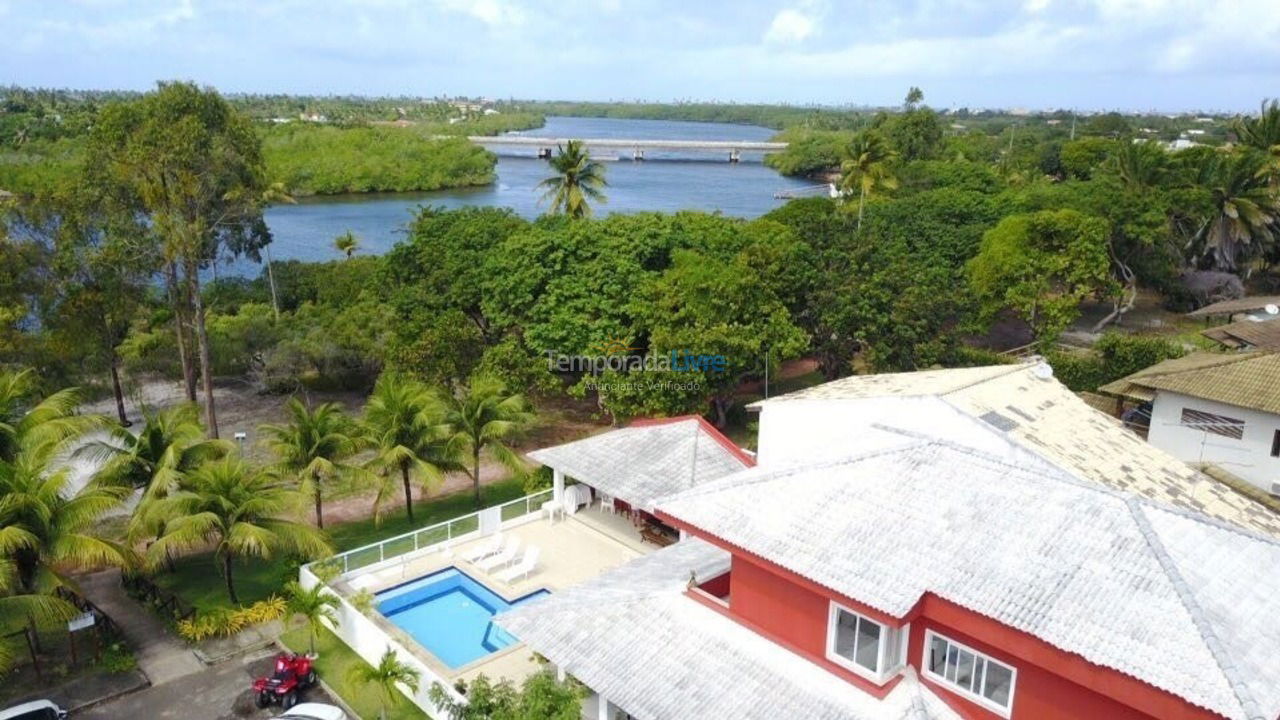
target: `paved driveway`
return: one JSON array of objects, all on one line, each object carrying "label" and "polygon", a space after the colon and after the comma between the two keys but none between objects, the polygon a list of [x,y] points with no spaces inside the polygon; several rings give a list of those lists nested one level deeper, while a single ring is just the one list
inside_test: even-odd
[{"label": "paved driveway", "polygon": [[[238,720],[245,719],[258,720],[273,717],[272,709],[260,710],[254,708],[249,688],[252,678],[269,671],[273,654],[264,652],[233,659],[180,678],[128,695],[73,714],[73,720]],[[303,701],[332,703],[322,689],[315,687],[306,691]]]}]

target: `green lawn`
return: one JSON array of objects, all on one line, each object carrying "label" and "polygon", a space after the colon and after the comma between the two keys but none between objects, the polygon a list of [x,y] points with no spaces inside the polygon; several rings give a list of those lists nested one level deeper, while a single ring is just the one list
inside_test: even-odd
[{"label": "green lawn", "polygon": [[[371,687],[357,687],[348,682],[348,673],[356,664],[367,664],[330,631],[324,629],[317,638],[316,647],[319,657],[315,664],[319,677],[364,719],[371,720],[379,716],[379,693]],[[280,641],[294,652],[305,652],[309,650],[310,636],[305,628],[298,628],[282,634]],[[402,698],[399,705],[387,713],[390,720],[429,720],[428,716],[406,699]]]},{"label": "green lawn", "polygon": [[[475,509],[472,494],[470,490],[415,503],[415,520],[411,526],[402,508],[384,513],[381,524],[376,526],[372,519],[335,525],[326,529],[339,552],[358,547],[471,512]],[[179,558],[174,573],[160,572],[154,577],[155,582],[163,588],[178,595],[201,611],[231,606],[221,571],[209,553]],[[234,563],[233,576],[240,604],[249,604],[279,592],[284,583],[297,578],[296,563],[278,556],[266,561],[256,559]],[[520,479],[507,479],[482,488],[482,502],[486,507],[524,496]]]}]

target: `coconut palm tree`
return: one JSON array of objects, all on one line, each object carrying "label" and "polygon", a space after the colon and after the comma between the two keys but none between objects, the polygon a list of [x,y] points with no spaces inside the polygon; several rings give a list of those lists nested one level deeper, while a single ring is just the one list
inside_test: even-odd
[{"label": "coconut palm tree", "polygon": [[263,425],[260,429],[266,436],[268,445],[278,458],[274,470],[297,481],[300,491],[311,496],[313,500],[317,527],[323,528],[322,495],[325,482],[342,475],[357,472],[357,468],[343,462],[355,453],[359,446],[358,428],[336,403],[324,403],[313,411],[296,398],[292,398],[285,404],[290,419],[288,423]]},{"label": "coconut palm tree", "polygon": [[[131,516],[127,532],[128,538],[133,542],[161,537],[165,531],[165,516],[154,511],[155,503],[177,488],[185,474],[208,462],[222,458],[233,449],[229,441],[207,438],[195,404],[188,403],[157,412],[144,412],[144,423],[136,434],[118,425],[109,426],[106,439],[94,439],[81,446],[74,454],[78,457],[87,457],[102,462],[93,480],[99,486],[127,491],[143,487],[143,497]],[[173,570],[173,561],[171,555],[165,560],[169,570]]]},{"label": "coconut palm tree", "polygon": [[517,474],[522,474],[528,470],[517,454],[505,443],[516,437],[534,423],[535,416],[528,402],[521,394],[508,392],[504,383],[496,377],[481,375],[472,378],[468,386],[449,398],[445,421],[451,432],[450,444],[471,461],[467,471],[473,483],[476,507],[480,507],[480,454],[485,449],[496,459]]},{"label": "coconut palm tree", "polygon": [[76,410],[82,399],[81,394],[76,388],[64,389],[37,400],[37,377],[31,369],[16,370],[0,370],[0,461],[13,461],[21,451],[47,453],[63,447],[65,443],[76,438],[93,429],[105,426],[105,420],[99,416],[77,415]]},{"label": "coconut palm tree", "polygon": [[1159,143],[1149,141],[1121,143],[1116,152],[1108,161],[1109,166],[1126,186],[1139,190],[1161,186],[1168,173],[1168,155]]},{"label": "coconut palm tree", "polygon": [[443,407],[439,397],[417,381],[388,373],[379,378],[365,408],[363,423],[366,442],[376,453],[367,465],[381,474],[384,480],[375,499],[375,517],[394,487],[393,475],[398,475],[403,487],[408,519],[413,522],[411,478],[416,473],[428,490],[442,482],[445,472],[461,469],[458,451],[449,444],[449,428],[443,423]]},{"label": "coconut palm tree", "polygon": [[361,243],[358,237],[352,232],[348,230],[344,234],[337,236],[333,242],[335,249],[344,254],[349,260],[359,248]]},{"label": "coconut palm tree", "polygon": [[317,583],[310,590],[304,589],[296,580],[285,584],[286,612],[290,618],[301,617],[307,625],[310,636],[310,654],[314,657],[316,653],[316,638],[324,626],[322,621],[327,620],[334,626],[339,622],[336,610],[340,605],[339,597],[327,590],[323,584]]},{"label": "coconut palm tree", "polygon": [[386,720],[388,711],[399,704],[400,696],[397,685],[404,685],[412,694],[418,691],[421,672],[401,660],[389,646],[375,667],[361,661],[349,669],[347,679],[352,684],[359,686],[370,685],[378,692],[380,709],[379,716],[381,720]]},{"label": "coconut palm tree", "polygon": [[96,530],[105,513],[120,504],[125,494],[123,490],[89,485],[75,489],[68,466],[54,466],[48,454],[25,450],[11,461],[0,462],[0,560],[11,565],[6,569],[12,572],[12,588],[16,594],[48,594],[58,587],[71,584],[63,573],[69,570],[107,565],[122,567],[131,565],[131,554],[124,545],[102,538]]},{"label": "coconut palm tree", "polygon": [[[50,629],[58,626],[80,613],[76,607],[58,596],[38,593],[17,593],[13,586],[16,573],[14,564],[8,560],[0,560],[0,636],[5,636],[31,626]],[[15,656],[9,643],[0,643],[0,673],[13,667]]]},{"label": "coconut palm tree", "polygon": [[898,183],[889,165],[897,155],[889,146],[887,141],[881,133],[873,129],[868,129],[857,134],[846,152],[847,157],[842,164],[841,190],[846,194],[858,193],[858,215],[857,230],[860,231],[866,199],[878,192],[896,189]]},{"label": "coconut palm tree", "polygon": [[136,434],[118,425],[110,426],[106,439],[94,439],[78,448],[75,454],[101,460],[102,464],[95,474],[95,482],[101,485],[126,489],[144,488],[147,499],[160,499],[176,488],[184,474],[207,462],[222,458],[234,448],[230,441],[207,438],[196,405],[187,403],[156,412],[144,412],[144,423]]},{"label": "coconut palm tree", "polygon": [[541,200],[551,200],[550,212],[554,214],[562,213],[572,218],[588,217],[593,211],[587,200],[603,203],[608,201],[602,190],[608,184],[605,178],[605,168],[601,163],[594,161],[580,140],[569,140],[565,146],[558,146],[556,154],[548,159],[548,163],[555,174],[541,181],[537,187],[545,189]]},{"label": "coconut palm tree", "polygon": [[316,558],[333,550],[321,531],[309,525],[286,519],[301,500],[300,494],[277,483],[270,474],[250,467],[239,457],[230,456],[217,462],[207,463],[184,477],[178,489],[156,503],[155,510],[166,518],[165,533],[146,551],[151,565],[157,564],[172,550],[200,547],[213,547],[215,561],[223,572],[229,599],[234,604],[238,603],[233,580],[234,561],[241,558],[268,558],[281,551]]},{"label": "coconut palm tree", "polygon": [[1273,249],[1280,238],[1280,196],[1269,183],[1266,170],[1267,156],[1255,148],[1246,148],[1235,152],[1211,155],[1200,172],[1200,184],[1211,193],[1212,211],[1193,238],[1193,246],[1219,270],[1234,271],[1242,260],[1246,261]]}]

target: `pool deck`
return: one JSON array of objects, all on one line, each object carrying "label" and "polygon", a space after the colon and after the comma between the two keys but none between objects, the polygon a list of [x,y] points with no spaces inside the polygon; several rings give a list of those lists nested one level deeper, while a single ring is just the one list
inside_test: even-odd
[{"label": "pool deck", "polygon": [[[337,586],[347,593],[362,590],[377,592],[424,576],[449,566],[456,566],[509,601],[544,588],[553,592],[573,586],[657,548],[640,541],[638,533],[625,517],[604,513],[595,508],[585,508],[576,514],[554,522],[541,518],[502,531],[521,540],[521,552],[530,545],[540,548],[539,566],[525,579],[506,584],[496,578],[499,571],[488,573],[461,558],[472,548],[492,542],[488,537],[465,542],[447,549],[429,550],[393,566],[349,578]],[[482,673],[493,679],[509,679],[517,683],[540,668],[525,645],[518,643],[460,668],[450,669],[415,642],[405,646],[443,677],[470,681]],[[375,623],[403,642],[409,637],[375,611]]]}]

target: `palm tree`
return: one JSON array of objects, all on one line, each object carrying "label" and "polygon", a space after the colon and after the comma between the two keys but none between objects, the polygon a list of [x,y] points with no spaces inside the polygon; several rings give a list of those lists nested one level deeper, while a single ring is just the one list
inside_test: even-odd
[{"label": "palm tree", "polygon": [[379,697],[381,720],[386,720],[388,710],[398,705],[400,701],[397,685],[404,685],[412,693],[417,693],[421,672],[401,660],[389,646],[381,657],[377,666],[372,666],[361,661],[349,669],[347,679],[351,684],[360,686],[371,685],[377,690]]},{"label": "palm tree", "polygon": [[278,459],[275,469],[279,474],[291,476],[297,480],[300,490],[313,498],[317,526],[323,529],[322,488],[325,481],[357,470],[343,462],[358,450],[358,438],[355,426],[336,403],[325,403],[312,411],[296,398],[291,398],[285,406],[290,417],[289,423],[264,425],[260,428],[267,438],[267,443]]},{"label": "palm tree", "polygon": [[1280,101],[1273,99],[1262,103],[1257,119],[1245,117],[1238,118],[1233,124],[1233,128],[1242,144],[1263,151],[1267,159],[1261,171],[1267,175],[1273,188],[1280,184]]},{"label": "palm tree", "polygon": [[593,160],[581,141],[571,140],[564,146],[558,146],[556,154],[548,159],[548,163],[555,174],[541,181],[537,187],[545,189],[541,200],[551,200],[551,213],[563,213],[574,219],[589,216],[592,211],[587,199],[603,203],[608,201],[602,190],[608,184],[604,177],[605,169],[603,165]]},{"label": "palm tree", "polygon": [[842,164],[841,190],[848,195],[856,189],[859,197],[857,231],[861,230],[865,200],[879,191],[893,190],[899,185],[890,168],[890,164],[897,154],[889,146],[883,135],[874,129],[869,129],[857,134],[847,151],[847,158]]},{"label": "palm tree", "polygon": [[365,408],[363,423],[367,442],[376,451],[368,466],[377,469],[385,479],[375,499],[375,518],[393,487],[392,473],[399,475],[404,491],[408,520],[413,521],[411,475],[416,472],[421,478],[428,490],[443,481],[444,473],[461,468],[456,450],[449,444],[449,429],[443,422],[443,408],[439,398],[421,383],[388,372],[379,378]]},{"label": "palm tree", "polygon": [[195,547],[213,547],[215,560],[221,567],[230,601],[238,604],[233,581],[234,561],[239,558],[255,557],[268,558],[277,552],[287,552],[309,557],[316,557],[332,552],[331,547],[321,531],[309,525],[285,519],[301,500],[299,494],[274,482],[270,474],[251,468],[239,457],[227,457],[222,460],[204,465],[185,476],[179,489],[156,503],[156,511],[166,518],[166,531],[148,550],[148,560],[155,565],[171,550]]},{"label": "palm tree", "polygon": [[360,247],[360,240],[354,233],[349,230],[335,238],[333,244],[336,250],[344,254],[349,260]]},{"label": "palm tree", "polygon": [[[37,593],[15,593],[13,583],[15,575],[13,562],[0,559],[0,636],[6,636],[25,627],[46,628],[51,629],[78,615],[79,610],[69,602],[57,596]],[[5,672],[13,666],[15,658],[9,643],[0,643],[0,672]]]},{"label": "palm tree", "polygon": [[36,401],[37,377],[30,368],[16,371],[0,370],[0,461],[13,461],[24,448],[32,452],[51,452],[92,429],[104,426],[105,422],[102,417],[77,415],[75,411],[81,400],[81,393],[75,388],[64,389]]},{"label": "palm tree", "polygon": [[160,499],[176,488],[184,474],[209,461],[221,459],[234,448],[229,441],[207,438],[199,416],[199,406],[187,403],[157,412],[144,413],[144,423],[136,434],[118,425],[110,426],[107,439],[95,439],[78,448],[75,455],[100,459],[103,463],[95,474],[95,482],[105,486],[127,489],[144,488],[146,499]]},{"label": "palm tree", "polygon": [[1135,189],[1143,189],[1156,187],[1162,184],[1168,173],[1168,157],[1164,149],[1156,142],[1145,141],[1124,143],[1120,144],[1115,154],[1108,162],[1110,167],[1126,186]]},{"label": "palm tree", "polygon": [[286,611],[290,617],[302,617],[306,623],[310,636],[310,655],[314,657],[316,653],[316,638],[320,631],[324,629],[323,620],[328,620],[333,626],[339,622],[336,610],[340,605],[339,597],[327,590],[323,584],[317,583],[310,590],[304,589],[296,580],[285,584]]},{"label": "palm tree", "polygon": [[[110,426],[106,439],[94,439],[77,449],[76,456],[87,456],[102,463],[94,477],[94,482],[103,487],[131,491],[136,488],[144,488],[142,500],[131,516],[127,534],[131,541],[161,537],[165,532],[165,516],[154,511],[156,502],[178,488],[184,475],[207,462],[223,458],[233,447],[229,441],[207,438],[195,404],[187,403],[154,413],[145,413],[143,425],[136,434],[118,425]],[[173,571],[172,556],[167,556],[166,563],[168,570]]]},{"label": "palm tree", "polygon": [[1247,260],[1273,249],[1280,236],[1280,195],[1269,185],[1266,170],[1267,158],[1260,150],[1247,148],[1237,152],[1217,153],[1210,157],[1200,173],[1200,182],[1212,195],[1212,211],[1192,240],[1195,246],[1218,269],[1234,271],[1241,260]]},{"label": "palm tree", "polygon": [[527,471],[520,457],[504,443],[517,436],[533,423],[535,416],[523,395],[509,394],[504,383],[495,377],[480,375],[472,378],[468,387],[450,398],[445,421],[452,433],[451,444],[472,461],[467,471],[473,482],[476,506],[480,507],[480,452],[487,448],[490,454],[515,473],[521,474]]},{"label": "palm tree", "polygon": [[12,586],[16,594],[48,594],[58,587],[71,585],[63,573],[67,570],[107,565],[124,567],[132,563],[128,548],[100,536],[96,530],[105,513],[120,504],[124,496],[122,490],[89,485],[74,490],[68,466],[54,467],[48,454],[25,450],[11,461],[0,461],[0,550],[0,557],[12,573]]}]

